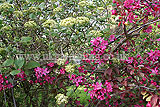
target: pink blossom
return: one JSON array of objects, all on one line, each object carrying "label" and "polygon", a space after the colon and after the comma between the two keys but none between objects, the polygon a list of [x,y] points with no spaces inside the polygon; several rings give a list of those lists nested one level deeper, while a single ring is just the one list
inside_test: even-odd
[{"label": "pink blossom", "polygon": [[157,74],[158,72],[158,67],[153,68],[155,69],[151,69],[152,73],[153,74]]},{"label": "pink blossom", "polygon": [[22,71],[16,75],[17,77],[23,79],[23,81],[26,76],[25,72],[23,71]]},{"label": "pink blossom", "polygon": [[113,0],[113,3],[117,3],[115,2],[117,1]]},{"label": "pink blossom", "polygon": [[148,102],[146,106],[147,107],[152,107],[150,102]]},{"label": "pink blossom", "polygon": [[110,35],[110,38],[109,39],[111,42],[114,41],[115,37],[114,35]]},{"label": "pink blossom", "polygon": [[53,67],[54,65],[54,63],[50,62],[51,63],[47,64],[49,67]]},{"label": "pink blossom", "polygon": [[110,83],[106,81],[105,83],[106,87],[108,93],[112,92],[112,87]]},{"label": "pink blossom", "polygon": [[80,74],[81,72],[84,73],[84,70],[82,66],[81,66],[79,67],[78,68]]},{"label": "pink blossom", "polygon": [[156,40],[156,41],[160,41],[160,38]]},{"label": "pink blossom", "polygon": [[91,42],[93,46],[96,46],[97,47],[99,43],[97,40],[97,39],[94,38]]},{"label": "pink blossom", "polygon": [[92,85],[94,88],[94,90],[98,90],[102,89],[102,83],[95,82],[97,83]]},{"label": "pink blossom", "polygon": [[88,88],[84,89],[84,92],[87,92],[88,89],[86,89]]},{"label": "pink blossom", "polygon": [[124,7],[128,8],[132,8],[132,3],[134,3],[134,0],[125,0],[124,5]]},{"label": "pink blossom", "polygon": [[147,33],[151,33],[153,31],[151,30],[152,28],[151,24],[146,30]]},{"label": "pink blossom", "polygon": [[68,64],[69,62],[70,61],[66,61],[65,64]]},{"label": "pink blossom", "polygon": [[60,69],[60,74],[65,74],[65,69],[63,68]]},{"label": "pink blossom", "polygon": [[113,16],[114,15],[116,14],[116,10],[111,10]]}]

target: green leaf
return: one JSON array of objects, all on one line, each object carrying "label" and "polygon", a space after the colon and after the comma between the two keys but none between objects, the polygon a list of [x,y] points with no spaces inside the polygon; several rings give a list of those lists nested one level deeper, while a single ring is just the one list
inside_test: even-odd
[{"label": "green leaf", "polygon": [[74,91],[71,87],[71,90],[70,88],[66,94],[68,96],[72,96]]},{"label": "green leaf", "polygon": [[1,65],[5,66],[9,66],[13,64],[14,62],[14,60],[12,59],[8,59]]},{"label": "green leaf", "polygon": [[30,2],[35,2],[35,0],[27,0]]},{"label": "green leaf", "polygon": [[21,72],[22,71],[16,70],[12,70],[14,71],[10,72],[11,75],[15,75]]},{"label": "green leaf", "polygon": [[18,69],[22,68],[22,65],[23,67],[25,60],[24,62],[24,58],[17,58],[19,59],[15,60],[15,64],[14,62],[16,69]]},{"label": "green leaf", "polygon": [[158,40],[160,38],[160,34],[157,34],[156,37]]},{"label": "green leaf", "polygon": [[29,16],[29,18],[34,19],[36,19],[36,15],[33,13],[32,12]]},{"label": "green leaf", "polygon": [[34,38],[30,37],[22,37],[21,40],[21,42],[29,42]]},{"label": "green leaf", "polygon": [[25,68],[30,69],[35,68],[40,66],[41,65],[37,62],[35,61],[31,61],[26,64]]},{"label": "green leaf", "polygon": [[45,3],[43,3],[45,2],[41,3],[38,7],[42,9],[46,8],[45,7]]}]

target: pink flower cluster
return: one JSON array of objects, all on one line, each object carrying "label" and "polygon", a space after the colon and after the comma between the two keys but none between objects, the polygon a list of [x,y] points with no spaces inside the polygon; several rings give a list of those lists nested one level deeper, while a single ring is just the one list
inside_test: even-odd
[{"label": "pink flower cluster", "polygon": [[91,51],[91,54],[96,55],[96,53],[102,55],[107,47],[108,43],[108,41],[105,41],[104,38],[98,37],[95,39],[95,37],[92,41],[91,39],[91,43],[92,45],[90,46],[94,46],[93,49],[93,51]]},{"label": "pink flower cluster", "polygon": [[[35,81],[35,83],[40,83],[40,85],[41,85],[47,82],[51,84],[53,84],[53,79],[54,81],[55,77],[52,77],[48,74],[51,72],[47,69],[49,68],[44,68],[46,69],[38,67],[34,69],[36,78],[37,78]],[[29,81],[32,83],[33,83],[33,81]]]},{"label": "pink flower cluster", "polygon": [[82,76],[77,76],[74,74],[69,74],[68,78],[70,78],[68,79],[73,81],[73,83],[76,83],[76,87],[78,87],[81,82],[82,84],[87,80]]},{"label": "pink flower cluster", "polygon": [[82,73],[80,72],[84,73],[84,68],[83,67],[85,66],[82,66],[78,67],[79,73]]},{"label": "pink flower cluster", "polygon": [[60,74],[65,74],[65,69],[63,68],[60,69]]},{"label": "pink flower cluster", "polygon": [[56,64],[51,62],[47,64],[48,66],[52,68],[52,67]]},{"label": "pink flower cluster", "polygon": [[[141,0],[126,0],[123,2],[113,0],[113,3],[116,4],[116,9],[112,10],[111,9],[112,15],[119,15],[124,16],[126,17],[127,15],[127,19],[125,20],[123,20],[123,25],[126,22],[134,23],[134,24],[138,21],[137,19],[140,15],[140,17],[145,16],[147,16],[141,21],[145,24],[148,20],[148,16],[152,16],[151,15],[155,17],[160,15],[160,2],[156,0],[151,2],[148,0],[144,1],[146,0],[143,1]],[[150,33],[152,28],[150,27],[145,31],[148,32]],[[140,13],[138,13],[134,12],[136,11]],[[124,11],[125,10],[127,11]]]},{"label": "pink flower cluster", "polygon": [[154,61],[154,62],[157,61],[160,56],[160,50],[152,51],[152,49],[149,53],[148,51],[149,58],[148,56],[147,60]]},{"label": "pink flower cluster", "polygon": [[[94,89],[88,92],[88,94],[89,92],[92,100],[95,96],[97,99],[104,100],[105,99],[109,99],[112,97],[108,94],[111,92],[112,92],[112,87],[110,83],[106,81],[105,82],[103,86],[102,83],[98,83],[97,81],[95,85],[94,83],[91,85],[89,84],[90,87]],[[105,97],[106,96],[108,97]]]},{"label": "pink flower cluster", "polygon": [[[145,86],[147,86],[147,81],[151,83],[150,84],[154,85],[156,87],[160,87],[156,81],[154,81],[156,78],[159,79],[160,71],[159,67],[160,68],[159,60],[160,58],[160,51],[158,50],[152,51],[152,50],[146,54],[145,55],[145,56],[138,55],[134,57],[128,57],[128,59],[126,60],[121,60],[122,62],[120,63],[126,63],[127,65],[130,69],[131,70],[128,70],[132,76],[134,72],[138,70],[140,72],[144,74],[140,74],[142,78],[139,82],[142,86],[142,84]],[[151,78],[154,77],[154,80],[150,80],[147,78]],[[145,77],[142,77],[142,75],[145,75]]]},{"label": "pink flower cluster", "polygon": [[8,88],[12,88],[13,87],[11,83],[8,83],[10,82],[6,79],[8,79],[7,76],[3,77],[0,73],[0,91],[4,90]]},{"label": "pink flower cluster", "polygon": [[[108,44],[108,41],[105,41],[104,38],[98,37],[96,39],[95,37],[92,41],[91,39],[91,43],[92,45],[90,46],[93,46],[93,51],[92,49],[91,54],[96,55],[96,61],[97,59],[96,63],[100,63],[98,64],[104,63],[105,59],[104,57],[102,58],[101,59],[102,55],[106,52],[105,51],[108,47],[107,48]],[[112,41],[114,41],[114,35],[110,36],[109,40]],[[91,60],[87,61],[90,62],[90,61]]]},{"label": "pink flower cluster", "polygon": [[16,75],[17,80],[18,79],[21,79],[23,82],[25,80],[25,76],[26,78],[27,76],[24,71],[22,71]]}]

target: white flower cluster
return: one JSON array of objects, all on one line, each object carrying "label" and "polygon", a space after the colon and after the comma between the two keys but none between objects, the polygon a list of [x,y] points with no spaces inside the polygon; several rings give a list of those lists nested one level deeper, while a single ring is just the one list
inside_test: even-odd
[{"label": "white flower cluster", "polygon": [[69,18],[64,19],[60,22],[60,26],[63,26],[68,27],[66,26],[70,27],[72,26],[76,23],[76,19],[72,17],[67,17]]},{"label": "white flower cluster", "polygon": [[69,65],[65,66],[66,73],[67,72],[71,72],[72,74],[75,70],[74,67],[75,69],[75,65],[67,64]]},{"label": "white flower cluster", "polygon": [[53,12],[58,12],[62,11],[62,8],[60,7],[56,7],[58,8],[53,9]]},{"label": "white flower cluster", "polygon": [[33,28],[37,26],[37,24],[33,21],[29,21],[25,23],[24,26],[24,27],[29,28]]},{"label": "white flower cluster", "polygon": [[71,17],[67,17],[69,18],[64,19],[60,22],[60,26],[69,27],[73,26],[75,24],[80,24],[81,25],[89,22],[89,18],[85,17],[79,17],[75,18]]},{"label": "white flower cluster", "polygon": [[57,94],[57,96],[55,97],[57,101],[56,102],[58,105],[63,104],[64,104],[68,103],[67,99],[68,97],[63,94],[59,93],[61,94]]},{"label": "white flower cluster", "polygon": [[78,23],[80,24],[84,24],[89,22],[89,18],[85,17],[78,17],[76,18]]},{"label": "white flower cluster", "polygon": [[88,4],[88,2],[86,1],[81,1],[77,4],[82,7],[89,5]]},{"label": "white flower cluster", "polygon": [[91,35],[95,37],[102,36],[103,34],[98,30],[92,30],[88,33]]},{"label": "white flower cluster", "polygon": [[60,65],[64,65],[66,61],[66,59],[62,59],[60,58],[57,60],[57,64]]},{"label": "white flower cluster", "polygon": [[43,27],[50,28],[54,28],[55,27],[57,23],[52,19],[49,19],[45,21],[42,25]]},{"label": "white flower cluster", "polygon": [[0,5],[0,11],[8,11],[8,9],[13,7],[13,5],[6,2]]}]

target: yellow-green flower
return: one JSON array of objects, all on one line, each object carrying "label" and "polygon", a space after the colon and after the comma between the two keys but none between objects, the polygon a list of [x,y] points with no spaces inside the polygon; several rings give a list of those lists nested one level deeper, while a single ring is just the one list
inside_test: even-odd
[{"label": "yellow-green flower", "polygon": [[91,35],[95,37],[102,36],[103,34],[98,30],[92,30],[88,33]]},{"label": "yellow-green flower", "polygon": [[13,7],[13,5],[6,2],[0,5],[0,11],[8,11],[8,9]]},{"label": "yellow-green flower", "polygon": [[88,2],[86,1],[81,1],[77,4],[82,7],[89,5],[88,4]]},{"label": "yellow-green flower", "polygon": [[57,60],[57,64],[60,65],[64,65],[66,61],[66,59],[62,59],[60,58]]},{"label": "yellow-green flower", "polygon": [[28,12],[34,13],[38,11],[37,7],[29,7]]},{"label": "yellow-green flower", "polygon": [[1,28],[1,31],[8,31],[12,29],[12,27],[10,26],[5,26]]},{"label": "yellow-green flower", "polygon": [[99,7],[96,9],[101,11],[105,9],[104,7]]},{"label": "yellow-green flower", "polygon": [[60,25],[60,26],[69,27],[74,26],[72,25],[76,24],[76,19],[72,17],[68,17],[68,18],[61,20]]},{"label": "yellow-green flower", "polygon": [[33,21],[29,21],[25,23],[24,26],[24,27],[29,28],[33,28],[37,26],[37,24]]},{"label": "yellow-green flower", "polygon": [[66,72],[71,72],[71,73],[75,71],[74,67],[75,69],[75,65],[69,64],[66,66],[65,67]]},{"label": "yellow-green flower", "polygon": [[23,13],[20,11],[14,11],[13,15],[14,13],[14,16],[19,17],[23,16]]},{"label": "yellow-green flower", "polygon": [[84,24],[89,22],[89,18],[85,17],[78,17],[76,18],[79,25],[80,24]]},{"label": "yellow-green flower", "polygon": [[56,7],[58,8],[53,9],[53,12],[58,12],[62,11],[62,8],[60,7]]},{"label": "yellow-green flower", "polygon": [[49,19],[45,21],[42,25],[43,27],[50,28],[54,28],[55,27],[57,23],[52,19]]}]

